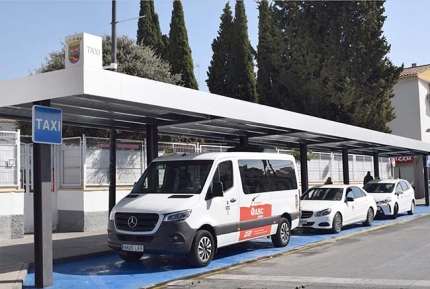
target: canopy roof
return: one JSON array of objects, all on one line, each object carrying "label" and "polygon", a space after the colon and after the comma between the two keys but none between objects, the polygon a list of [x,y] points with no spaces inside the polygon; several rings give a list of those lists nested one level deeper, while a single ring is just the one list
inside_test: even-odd
[{"label": "canopy roof", "polygon": [[63,124],[99,128],[108,128],[115,127],[120,130],[145,132],[146,124],[158,124],[159,133],[202,138],[219,141],[238,142],[238,136],[247,136],[250,144],[284,147],[298,147],[300,143],[306,143],[309,149],[317,151],[335,151],[347,148],[350,153],[363,154],[378,153],[382,156],[429,154],[430,144],[420,141],[352,126],[292,112],[203,92],[87,66],[82,66],[0,82],[0,118],[10,118],[24,120],[31,120],[32,106],[33,102],[50,99],[52,107],[63,109]]}]

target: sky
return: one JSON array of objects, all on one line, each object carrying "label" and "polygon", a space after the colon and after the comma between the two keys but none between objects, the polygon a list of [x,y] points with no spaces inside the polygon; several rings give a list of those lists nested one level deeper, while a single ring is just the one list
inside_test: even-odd
[{"label": "sky", "polygon": [[[112,13],[111,0],[94,0],[90,1],[76,0],[72,1],[52,0],[48,1],[32,0],[0,0],[0,81],[25,76],[39,67],[50,52],[61,49],[62,43],[67,35],[84,32],[100,36],[111,33],[110,25]],[[404,63],[405,67],[409,67],[413,62],[419,65],[430,64],[430,51],[429,22],[430,0],[388,0],[385,4],[387,18],[384,25],[384,34],[392,49],[388,56],[396,66]],[[196,78],[198,82],[200,90],[207,91],[206,81],[206,74],[212,55],[211,43],[217,35],[221,16],[226,0],[182,0],[190,45],[194,62]],[[250,43],[255,47],[258,39],[258,14],[256,0],[244,0],[248,19]],[[155,5],[156,11],[159,15],[162,32],[167,35],[169,31],[172,8],[172,0],[156,0]],[[117,0],[117,20],[121,20],[136,17],[139,13],[139,0]],[[127,35],[135,40],[137,29],[137,19],[117,24],[117,35]],[[234,0],[230,0],[230,4],[234,9]]]}]

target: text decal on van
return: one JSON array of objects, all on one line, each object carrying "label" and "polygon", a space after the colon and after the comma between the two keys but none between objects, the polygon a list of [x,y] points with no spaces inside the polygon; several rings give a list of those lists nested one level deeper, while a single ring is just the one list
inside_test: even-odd
[{"label": "text decal on van", "polygon": [[265,226],[247,230],[240,231],[239,241],[258,237],[263,236],[269,235],[271,232],[271,225],[267,225],[269,226]]},{"label": "text decal on van", "polygon": [[240,207],[240,221],[244,221],[253,220],[261,218],[270,217],[272,216],[272,206],[269,204],[265,204],[263,205],[259,205],[248,207]]}]

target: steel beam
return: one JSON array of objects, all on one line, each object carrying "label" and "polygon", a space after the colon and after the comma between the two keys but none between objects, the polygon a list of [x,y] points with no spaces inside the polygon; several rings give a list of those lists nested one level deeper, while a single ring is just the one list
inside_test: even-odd
[{"label": "steel beam", "polygon": [[425,198],[425,202],[426,206],[430,206],[429,189],[429,178],[427,164],[427,156],[425,153],[423,156],[423,163],[424,181],[424,186]]},{"label": "steel beam", "polygon": [[116,147],[117,133],[115,128],[111,128],[110,131],[110,143],[109,141],[110,148],[109,153],[110,151],[109,158],[109,210],[108,217],[113,208],[116,204]]},{"label": "steel beam", "polygon": [[307,150],[307,144],[305,143],[300,143],[300,156],[301,176],[301,183],[302,193],[306,191],[308,188],[308,169]]},{"label": "steel beam", "polygon": [[[34,233],[35,287],[47,287],[53,285],[53,264],[52,241],[52,226],[51,181],[51,145],[47,144],[33,143],[33,161],[34,183]],[[50,101],[35,102],[36,105],[50,106]]]},{"label": "steel beam", "polygon": [[146,127],[146,140],[147,160],[147,165],[149,165],[154,158],[158,157],[158,129],[157,125],[149,124]]},{"label": "steel beam", "polygon": [[379,154],[376,152],[374,152],[373,155],[373,159],[374,173],[374,177],[375,179],[379,179],[380,178],[379,167]]},{"label": "steel beam", "polygon": [[347,148],[343,148],[342,151],[342,160],[343,172],[343,176],[344,184],[348,184],[350,183],[349,178],[349,165],[348,154],[348,150]]}]

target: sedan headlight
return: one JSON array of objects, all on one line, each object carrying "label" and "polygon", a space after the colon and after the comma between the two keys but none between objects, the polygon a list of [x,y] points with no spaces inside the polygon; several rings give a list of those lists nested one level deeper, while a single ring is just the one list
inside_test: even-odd
[{"label": "sedan headlight", "polygon": [[113,208],[109,216],[109,220],[112,221],[113,221],[115,216],[116,210],[114,209]]},{"label": "sedan headlight", "polygon": [[182,211],[169,214],[164,217],[164,222],[168,222],[181,221],[186,220],[190,215],[192,211],[193,210],[184,210],[186,211]]},{"label": "sedan headlight", "polygon": [[392,198],[390,197],[386,199],[381,201],[377,202],[379,204],[390,203],[392,200]]},{"label": "sedan headlight", "polygon": [[315,215],[317,217],[329,215],[331,213],[331,209],[330,208],[320,211],[316,212]]}]

